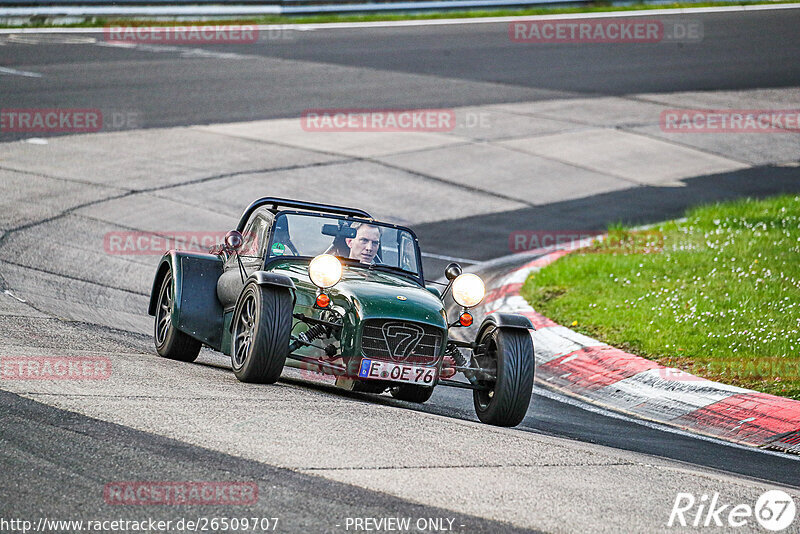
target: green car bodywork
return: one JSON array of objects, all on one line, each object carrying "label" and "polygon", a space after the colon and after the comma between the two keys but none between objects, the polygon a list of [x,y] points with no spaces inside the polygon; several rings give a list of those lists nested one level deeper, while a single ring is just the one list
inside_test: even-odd
[{"label": "green car bodywork", "polygon": [[[534,363],[530,319],[516,314],[490,313],[483,319],[472,342],[450,334],[450,329],[473,324],[467,306],[480,304],[484,284],[473,274],[464,274],[456,263],[444,270],[448,283],[443,291],[425,285],[418,242],[411,229],[375,221],[363,210],[265,196],[247,207],[236,229],[228,233],[224,244],[206,253],[170,250],[161,258],[154,278],[148,312],[154,316],[154,338],[157,352],[165,358],[193,362],[203,345],[231,356],[233,371],[242,382],[274,383],[285,366],[336,376],[336,386],[368,393],[390,392],[396,399],[418,403],[428,400],[437,384],[472,390],[476,414],[483,423],[514,427],[525,417],[533,389]],[[309,274],[310,263],[318,258],[342,276],[326,283],[329,271],[314,270],[316,285]],[[450,308],[457,317],[449,317],[442,297],[449,289],[464,304]],[[477,296],[464,299],[464,284],[480,284]],[[450,379],[458,372],[467,380]],[[373,254],[371,261],[364,261],[363,254]],[[298,247],[298,225],[303,242]],[[307,229],[319,223],[316,233]],[[294,230],[290,237],[290,215]]]},{"label": "green car bodywork", "polygon": [[[428,324],[440,329],[446,336],[447,322],[445,309],[436,288],[423,288],[404,277],[384,272],[344,267],[342,281],[325,293],[330,296],[333,309],[339,311],[344,320],[340,350],[343,356],[360,356],[360,326],[363,320],[373,318],[388,318]],[[171,250],[162,257],[153,285],[149,310],[151,316],[155,314],[157,293],[165,274],[172,269],[175,303],[172,309],[171,319],[173,326],[218,351],[230,356],[231,347],[230,326],[234,309],[224,310],[216,295],[217,281],[222,273],[223,259],[215,255]],[[319,319],[322,311],[314,306],[317,290],[308,275],[308,260],[297,259],[271,263],[265,271],[285,275],[294,283],[296,290],[295,312]],[[306,329],[306,325],[300,321],[293,330],[294,335]],[[296,351],[301,354],[312,352],[307,346]]]},{"label": "green car bodywork", "polygon": [[[345,358],[363,356],[361,349],[361,324],[367,319],[393,319],[430,325],[440,330],[445,341],[447,337],[447,315],[438,289],[425,287],[421,272],[417,280],[410,276],[349,266],[344,264],[342,281],[325,292],[331,299],[331,308],[341,316],[343,322],[338,341],[339,355]],[[231,324],[234,308],[225,309],[217,295],[217,283],[223,272],[225,261],[223,255],[171,250],[161,258],[153,284],[149,308],[150,315],[155,315],[159,289],[166,274],[171,271],[174,297],[170,320],[174,327],[212,348],[227,355],[231,355]],[[261,263],[247,273],[248,277],[258,278],[265,273],[271,273],[291,281],[295,292],[294,313],[319,319],[324,311],[313,305],[319,289],[311,282],[308,273],[309,258],[296,258],[277,259],[262,252]],[[319,351],[313,347],[304,346],[297,349],[294,353],[314,357]],[[293,325],[292,334],[296,335],[309,328],[305,322],[298,321]],[[437,369],[440,369],[446,343],[442,342],[437,355]],[[238,229],[245,229],[247,215],[254,210],[248,209],[239,224]],[[270,243],[265,243],[264,249],[269,250]],[[276,211],[276,217],[284,211]]]},{"label": "green car bodywork", "polygon": [[[441,330],[442,335],[446,337],[447,326],[445,309],[441,300],[428,291],[411,282],[407,278],[384,272],[353,268],[345,265],[342,280],[325,293],[331,298],[331,305],[343,318],[340,352],[343,357],[361,356],[361,323],[369,319],[393,319],[428,324]],[[298,289],[294,312],[318,318],[321,310],[314,307],[317,289],[308,277],[308,263],[301,261],[288,261],[271,264],[269,268],[274,272],[287,275]],[[297,324],[293,333],[299,333],[306,325]],[[310,352],[310,347],[298,349],[298,353]],[[442,342],[440,353],[445,349]],[[401,301],[397,296],[406,297]]]}]

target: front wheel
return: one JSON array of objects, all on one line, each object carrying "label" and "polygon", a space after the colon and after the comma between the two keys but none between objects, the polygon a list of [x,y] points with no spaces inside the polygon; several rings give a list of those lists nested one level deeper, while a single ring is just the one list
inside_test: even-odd
[{"label": "front wheel", "polygon": [[290,289],[268,286],[261,286],[250,282],[241,293],[233,318],[231,356],[234,374],[241,382],[264,383],[271,384],[276,382],[281,375],[289,350],[292,322],[293,301]]},{"label": "front wheel", "polygon": [[433,393],[434,388],[409,384],[401,384],[401,385],[390,387],[390,394],[397,399],[409,402],[422,404],[429,400]]},{"label": "front wheel", "polygon": [[203,343],[176,329],[172,322],[172,314],[174,303],[173,275],[170,269],[163,278],[159,294],[154,324],[154,340],[157,353],[161,356],[170,359],[187,362],[193,362],[198,356]]},{"label": "front wheel", "polygon": [[486,346],[485,351],[474,356],[480,368],[497,370],[494,378],[479,380],[479,384],[488,388],[483,390],[473,390],[473,397],[475,410],[480,421],[487,424],[510,427],[518,425],[525,417],[531,400],[534,376],[534,347],[529,331],[525,329],[492,327],[478,341]]}]

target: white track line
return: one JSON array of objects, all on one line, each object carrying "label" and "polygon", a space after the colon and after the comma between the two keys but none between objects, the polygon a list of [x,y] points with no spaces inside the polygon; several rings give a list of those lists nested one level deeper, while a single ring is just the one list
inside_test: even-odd
[{"label": "white track line", "polygon": [[27,303],[27,301],[15,295],[10,291],[8,290],[4,290],[3,294],[7,295],[16,300],[22,303]]},{"label": "white track line", "polygon": [[25,71],[2,67],[0,67],[0,74],[16,75],[21,76],[27,77],[40,78],[43,76],[42,74],[28,71]]},{"label": "white track line", "polygon": [[[275,30],[284,30],[307,31],[330,29],[348,29],[452,25],[503,23],[518,21],[578,19],[620,18],[651,16],[677,15],[734,12],[795,9],[800,8],[800,3],[772,5],[768,4],[670,9],[660,9],[612,12],[518,16],[475,18],[383,21],[309,24],[278,24],[256,25],[257,29],[262,31]],[[11,29],[0,29],[0,35],[26,33],[39,34],[58,33],[77,33],[86,34],[103,33],[106,28],[29,28]]]}]

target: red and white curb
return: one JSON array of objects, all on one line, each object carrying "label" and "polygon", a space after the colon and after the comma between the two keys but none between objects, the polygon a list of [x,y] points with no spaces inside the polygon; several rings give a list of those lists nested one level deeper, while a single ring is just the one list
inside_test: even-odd
[{"label": "red and white curb", "polygon": [[501,267],[503,261],[476,266],[471,270],[483,275],[487,285],[487,294],[482,305],[485,314],[496,311],[518,313],[531,319],[536,329],[532,333],[535,349],[537,382],[562,393],[605,408],[701,434],[741,444],[761,447],[770,446],[784,450],[794,450],[792,445],[800,435],[800,401],[771,395],[710,381],[626,352],[561,326],[534,310],[518,292],[529,275],[570,252],[563,249],[553,251],[509,269]]}]

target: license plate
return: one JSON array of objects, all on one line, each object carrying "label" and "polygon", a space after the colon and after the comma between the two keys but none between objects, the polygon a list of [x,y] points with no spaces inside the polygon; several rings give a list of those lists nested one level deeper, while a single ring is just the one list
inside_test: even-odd
[{"label": "license plate", "polygon": [[425,367],[367,359],[362,359],[358,375],[361,378],[428,385],[432,385],[436,377],[436,369],[432,367]]}]

